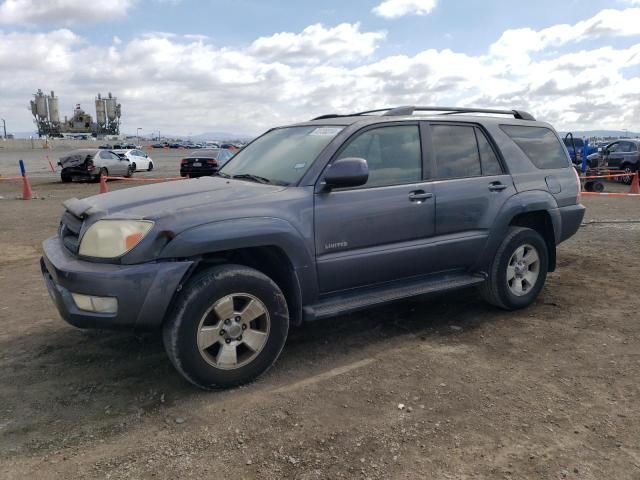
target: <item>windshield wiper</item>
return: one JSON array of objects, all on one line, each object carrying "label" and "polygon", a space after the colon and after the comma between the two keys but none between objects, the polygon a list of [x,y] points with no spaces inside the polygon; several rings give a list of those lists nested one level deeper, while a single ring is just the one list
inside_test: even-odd
[{"label": "windshield wiper", "polygon": [[273,182],[267,178],[256,175],[250,174],[237,174],[232,176],[233,179],[240,179],[253,181],[258,183],[267,184],[272,184]]},{"label": "windshield wiper", "polygon": [[225,173],[220,171],[217,171],[216,174],[216,176],[220,176],[224,178],[232,178],[231,175]]}]

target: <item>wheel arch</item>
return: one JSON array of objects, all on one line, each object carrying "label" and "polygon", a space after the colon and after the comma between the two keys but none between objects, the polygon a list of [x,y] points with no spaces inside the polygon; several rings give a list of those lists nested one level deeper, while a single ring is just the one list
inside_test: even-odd
[{"label": "wheel arch", "polygon": [[561,217],[556,200],[549,192],[541,190],[531,190],[516,194],[507,200],[496,217],[483,252],[473,270],[487,271],[490,266],[503,239],[511,226],[520,226],[534,229],[542,235],[547,246],[549,257],[548,271],[554,271],[556,264],[556,245],[561,235]]},{"label": "wheel arch", "polygon": [[209,253],[202,255],[195,266],[183,280],[183,284],[205,270],[217,265],[232,264],[247,266],[261,272],[273,280],[282,291],[287,302],[291,324],[300,325],[302,321],[302,298],[299,278],[291,261],[283,249],[275,245],[264,245],[262,246],[250,247]]},{"label": "wheel arch", "polygon": [[271,278],[282,290],[288,303],[291,324],[298,325],[302,320],[302,304],[311,301],[317,294],[317,283],[311,254],[302,236],[286,221],[275,218],[243,218],[207,224],[193,228],[179,234],[168,243],[160,254],[161,258],[187,258],[195,260],[195,266],[184,278],[182,284],[201,270],[218,264],[231,263],[245,265],[260,271]]},{"label": "wheel arch", "polygon": [[536,210],[522,213],[513,217],[508,226],[517,226],[529,228],[538,232],[543,238],[547,247],[548,255],[548,272],[554,272],[556,265],[556,239],[553,225],[551,217],[548,211],[544,210]]}]

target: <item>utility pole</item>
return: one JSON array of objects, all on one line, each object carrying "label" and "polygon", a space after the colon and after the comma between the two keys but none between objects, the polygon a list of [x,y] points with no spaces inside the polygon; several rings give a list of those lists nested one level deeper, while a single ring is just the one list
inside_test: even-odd
[{"label": "utility pole", "polygon": [[6,122],[4,118],[2,118],[3,126],[4,134],[3,138],[6,140],[7,139]]}]

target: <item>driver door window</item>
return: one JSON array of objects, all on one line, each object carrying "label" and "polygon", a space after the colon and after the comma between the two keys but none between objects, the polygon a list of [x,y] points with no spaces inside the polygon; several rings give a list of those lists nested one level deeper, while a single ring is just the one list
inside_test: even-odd
[{"label": "driver door window", "polygon": [[352,157],[364,158],[368,162],[369,176],[367,183],[359,188],[368,188],[420,182],[422,178],[422,160],[419,127],[415,125],[403,125],[377,128],[366,131],[353,139],[339,155],[336,159]]}]

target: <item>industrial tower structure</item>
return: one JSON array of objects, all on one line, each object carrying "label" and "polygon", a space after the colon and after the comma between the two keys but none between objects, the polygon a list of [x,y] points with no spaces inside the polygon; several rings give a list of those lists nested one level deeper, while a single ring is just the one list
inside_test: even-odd
[{"label": "industrial tower structure", "polygon": [[51,90],[51,95],[46,95],[39,89],[30,103],[32,115],[37,126],[39,137],[48,136],[61,136],[65,134],[87,134],[95,136],[112,135],[119,135],[120,129],[121,106],[109,91],[107,98],[102,98],[99,93],[95,99],[96,113],[96,122],[94,122],[92,116],[84,111],[78,103],[75,108],[71,119],[64,117],[64,123],[60,121],[58,97]]}]

